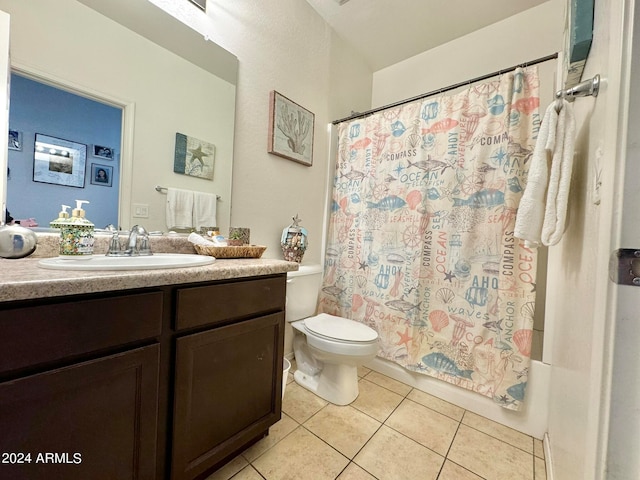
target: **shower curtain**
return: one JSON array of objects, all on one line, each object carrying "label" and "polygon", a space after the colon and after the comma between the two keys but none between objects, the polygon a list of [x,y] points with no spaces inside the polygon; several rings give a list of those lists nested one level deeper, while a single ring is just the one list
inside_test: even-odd
[{"label": "shower curtain", "polygon": [[482,394],[508,409],[519,410],[523,401],[529,370],[535,294],[536,254],[513,236],[515,216],[524,187],[540,123],[537,67],[521,68],[453,95],[428,98],[383,111],[368,117],[341,123],[338,127],[339,138],[324,275],[319,302],[319,311],[357,320],[375,329],[379,335],[379,356],[395,362],[409,370],[419,372]]}]

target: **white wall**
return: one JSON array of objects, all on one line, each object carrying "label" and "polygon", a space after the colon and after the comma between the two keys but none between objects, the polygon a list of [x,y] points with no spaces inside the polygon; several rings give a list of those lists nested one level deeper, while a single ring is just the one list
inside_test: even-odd
[{"label": "white wall", "polygon": [[564,2],[560,0],[552,0],[504,20],[374,73],[372,104],[374,108],[418,95],[516,65],[558,52],[562,45],[562,28],[564,16]]},{"label": "white wall", "polygon": [[[265,256],[282,258],[279,243],[282,230],[298,213],[309,233],[309,247],[303,263],[319,263],[321,256],[328,157],[327,124],[338,116],[353,109],[369,107],[371,73],[358,58],[335,46],[339,41],[321,18],[306,2],[297,0],[272,0],[262,2],[259,10],[251,0],[227,2],[226,18],[220,18],[220,44],[239,57],[239,64],[233,192],[232,221],[235,225],[251,227],[256,242],[269,246]],[[270,90],[276,90],[315,114],[313,167],[309,167],[266,153],[267,137],[268,99]],[[360,93],[352,97],[341,94],[334,83],[337,78],[343,79],[339,85],[345,90]],[[330,98],[345,98],[346,105],[334,105]],[[347,70],[339,69],[346,63],[351,67]]]},{"label": "white wall", "polygon": [[[371,72],[360,58],[346,47],[308,3],[300,0],[266,0],[258,3],[248,0],[226,2],[223,6],[211,1],[207,7],[207,18],[186,3],[179,7],[169,0],[153,0],[158,4],[235,55],[239,61],[234,152],[233,189],[231,223],[236,226],[251,227],[251,242],[268,246],[264,258],[282,258],[280,239],[282,229],[290,224],[292,217],[298,214],[309,233],[309,247],[302,263],[320,263],[329,155],[327,129],[332,120],[348,115],[353,110],[370,109],[371,87]],[[313,166],[309,167],[267,153],[268,102],[270,90],[277,91],[315,114]]]}]

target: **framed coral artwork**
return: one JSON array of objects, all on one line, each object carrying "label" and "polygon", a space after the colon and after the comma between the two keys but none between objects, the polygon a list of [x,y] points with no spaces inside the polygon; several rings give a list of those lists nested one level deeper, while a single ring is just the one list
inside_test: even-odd
[{"label": "framed coral artwork", "polygon": [[308,166],[312,165],[313,158],[314,114],[274,90],[270,92],[269,127],[268,152]]}]

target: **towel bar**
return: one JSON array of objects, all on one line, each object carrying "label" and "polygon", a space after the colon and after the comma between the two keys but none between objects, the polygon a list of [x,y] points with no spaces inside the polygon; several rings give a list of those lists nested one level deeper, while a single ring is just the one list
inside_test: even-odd
[{"label": "towel bar", "polygon": [[[159,186],[161,185],[156,185],[155,188],[156,191],[160,193],[167,193],[168,189],[167,187]],[[221,199],[220,195],[216,195],[216,197],[219,201]]]},{"label": "towel bar", "polygon": [[596,97],[598,96],[600,84],[600,75],[596,74],[593,78],[584,81],[568,89],[559,90],[555,93],[556,98],[564,98],[568,101],[573,101],[577,97],[591,96]]}]

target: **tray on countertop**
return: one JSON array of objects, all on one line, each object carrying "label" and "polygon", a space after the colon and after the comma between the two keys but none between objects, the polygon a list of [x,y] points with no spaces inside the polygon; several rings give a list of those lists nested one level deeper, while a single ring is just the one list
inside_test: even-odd
[{"label": "tray on countertop", "polygon": [[194,244],[194,247],[197,253],[201,255],[207,255],[219,258],[260,258],[266,249],[266,246],[254,245],[232,246],[205,246]]}]

